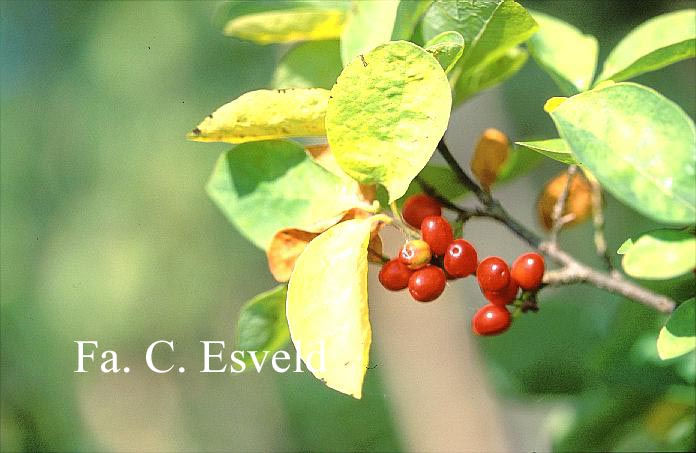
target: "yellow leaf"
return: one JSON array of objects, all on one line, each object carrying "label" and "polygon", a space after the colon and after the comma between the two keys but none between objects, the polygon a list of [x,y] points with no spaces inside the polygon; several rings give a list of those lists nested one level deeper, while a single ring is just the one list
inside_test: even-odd
[{"label": "yellow leaf", "polygon": [[471,167],[472,171],[479,181],[484,189],[488,191],[490,187],[496,180],[499,172],[507,160],[509,153],[509,142],[507,136],[502,132],[493,128],[488,128],[481,136],[475,150],[471,163]]},{"label": "yellow leaf", "polygon": [[[324,232],[309,243],[297,260],[288,287],[286,313],[292,340],[302,359],[313,374],[331,388],[359,399],[362,394],[362,384],[368,363],[371,340],[371,330],[368,313],[367,290],[368,246],[372,229],[379,216],[366,219],[356,219],[342,222]],[[320,355],[316,351],[323,351],[323,364]]]},{"label": "yellow leaf", "polygon": [[262,44],[283,43],[299,41],[336,39],[340,37],[344,22],[344,13],[338,10],[297,8],[292,10],[274,11],[252,14],[234,18],[225,25],[224,31],[226,35]]},{"label": "yellow leaf", "polygon": [[236,144],[253,141],[269,140],[287,137],[320,136],[325,135],[324,121],[330,91],[313,87],[312,89],[299,89],[259,90],[246,93],[221,107],[207,117],[186,137],[191,140],[202,142],[224,142]]}]

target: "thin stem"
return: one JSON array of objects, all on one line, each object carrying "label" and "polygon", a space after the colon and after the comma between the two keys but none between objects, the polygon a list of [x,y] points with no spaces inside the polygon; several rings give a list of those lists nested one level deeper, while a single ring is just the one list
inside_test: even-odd
[{"label": "thin stem", "polygon": [[592,192],[591,195],[594,233],[593,238],[597,255],[602,258],[608,270],[614,271],[613,265],[608,253],[607,244],[604,231],[605,221],[603,211],[603,201],[602,190],[598,180],[590,172],[584,172],[590,184]]},{"label": "thin stem", "polygon": [[558,239],[558,234],[565,223],[573,219],[567,220],[563,220],[566,218],[563,214],[571,189],[573,180],[577,170],[577,165],[573,164],[568,167],[566,174],[567,178],[565,187],[560,197],[557,199],[552,211],[552,225],[550,233],[550,240],[552,243],[556,243]]},{"label": "thin stem", "polygon": [[411,239],[419,237],[419,233],[407,223],[403,219],[399,210],[395,202],[391,202],[390,207],[391,211],[394,218],[394,222],[393,224],[403,235],[407,239]]}]

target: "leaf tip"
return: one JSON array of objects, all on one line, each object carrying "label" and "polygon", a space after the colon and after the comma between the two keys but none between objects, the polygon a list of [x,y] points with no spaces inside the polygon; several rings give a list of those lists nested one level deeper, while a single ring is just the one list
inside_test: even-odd
[{"label": "leaf tip", "polygon": [[544,107],[544,111],[548,113],[550,113],[554,111],[555,110],[569,98],[566,97],[553,97],[549,99],[545,103]]}]

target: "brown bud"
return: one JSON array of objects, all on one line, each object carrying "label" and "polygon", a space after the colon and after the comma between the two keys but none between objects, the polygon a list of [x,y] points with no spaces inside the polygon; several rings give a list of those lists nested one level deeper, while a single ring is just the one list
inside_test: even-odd
[{"label": "brown bud", "polygon": [[476,147],[470,164],[472,171],[480,183],[484,190],[489,191],[491,186],[496,180],[499,172],[508,158],[509,152],[509,141],[506,135],[499,130],[493,128],[489,128],[482,134]]},{"label": "brown bud", "polygon": [[[373,215],[363,210],[355,208],[345,212],[342,216],[321,221],[305,229],[291,228],[282,229],[275,234],[266,252],[268,261],[269,269],[276,280],[280,282],[288,281],[294,268],[296,260],[306,247],[308,243],[324,231],[337,223],[352,219],[362,219]],[[376,263],[382,263],[382,243],[378,233],[383,224],[377,222],[373,228],[368,249],[368,261]]]},{"label": "brown bud", "polygon": [[[583,174],[579,172],[574,175],[571,182],[567,199],[561,217],[567,219],[564,227],[576,225],[590,218],[592,213],[592,192],[591,185]],[[553,215],[554,207],[558,199],[563,193],[568,183],[568,176],[565,171],[552,179],[546,184],[537,201],[537,210],[540,222],[546,230],[551,230],[553,225]]]}]

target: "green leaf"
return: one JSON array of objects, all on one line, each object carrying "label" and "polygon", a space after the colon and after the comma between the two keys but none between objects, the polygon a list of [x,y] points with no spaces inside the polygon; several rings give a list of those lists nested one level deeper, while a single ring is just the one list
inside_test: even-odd
[{"label": "green leaf", "polygon": [[[241,310],[237,326],[237,349],[243,351],[268,351],[272,353],[283,347],[290,338],[287,321],[285,315],[285,305],[287,290],[286,285],[280,285],[275,288],[258,295],[244,304]],[[252,361],[249,355],[245,354],[245,361]]]},{"label": "green leaf", "polygon": [[324,120],[330,91],[318,88],[310,89],[296,89],[258,90],[246,93],[221,107],[207,117],[187,135],[188,139],[201,142],[215,142],[240,143],[289,137],[325,136]]},{"label": "green leaf", "polygon": [[411,40],[418,22],[431,5],[434,0],[401,0],[397,12],[392,33],[391,40]]},{"label": "green leaf", "polygon": [[409,42],[399,41],[382,45],[360,58],[355,59],[347,65],[332,90],[326,117],[326,131],[331,150],[339,164],[347,174],[363,184],[380,183],[388,190],[390,202],[400,198],[406,191],[410,183],[430,159],[448,124],[451,106],[451,94],[447,77],[437,61],[428,52]]},{"label": "green leaf", "polygon": [[578,163],[574,157],[567,143],[562,139],[558,138],[556,139],[551,139],[526,142],[516,142],[515,145],[531,150],[563,163],[568,164],[576,164]]},{"label": "green leaf", "polygon": [[468,192],[468,190],[458,179],[455,173],[449,167],[429,164],[422,169],[418,176],[413,182],[404,196],[400,199],[398,204],[400,205],[410,196],[415,194],[424,192],[425,188],[419,181],[423,181],[429,186],[437,190],[441,195],[450,200],[455,200]]},{"label": "green leaf", "polygon": [[458,104],[472,97],[483,90],[490,88],[503,82],[517,73],[524,65],[528,58],[528,53],[523,49],[519,47],[513,47],[497,59],[487,65],[471,71],[464,71],[456,66],[454,71],[460,70],[458,75],[454,77],[456,81],[454,88],[454,103]]},{"label": "green leaf", "polygon": [[306,229],[321,221],[342,216],[344,212],[354,207],[370,208],[360,192],[358,184],[351,180],[334,175],[315,163],[306,153],[303,147],[296,143],[285,141],[265,141],[242,144],[223,154],[218,161],[207,186],[208,194],[241,234],[260,248],[267,249],[273,236],[278,230],[291,227]]},{"label": "green leaf", "polygon": [[[374,219],[370,218],[361,220],[347,220],[329,229],[310,242],[297,260],[288,288],[287,307],[287,318],[292,339],[302,359],[315,376],[334,389],[360,399],[362,395],[362,384],[368,363],[371,340],[371,328],[369,320],[367,298],[367,248]],[[323,364],[320,355],[315,352],[323,351]]]},{"label": "green leaf", "polygon": [[275,70],[272,83],[273,88],[318,88],[331,89],[342,69],[342,64],[340,56],[340,46],[339,41],[333,40],[306,42],[297,44],[284,55]]},{"label": "green leaf", "polygon": [[692,298],[679,305],[670,317],[667,323],[661,330],[657,340],[657,345],[658,353],[661,359],[665,360],[677,357],[690,352],[696,348],[696,299]]},{"label": "green leaf", "polygon": [[692,189],[696,167],[694,151],[696,147],[696,132],[693,122],[680,107],[653,90],[633,83],[618,83],[577,95],[566,100],[550,113],[562,138],[569,144],[578,162],[589,169],[606,189],[618,198],[646,216],[661,222],[673,224],[687,224],[696,222],[696,192]]},{"label": "green leaf", "polygon": [[561,20],[539,12],[531,12],[534,18],[541,28],[532,36],[528,43],[528,48],[532,56],[542,69],[548,73],[564,94],[569,96],[586,90],[590,88],[596,68],[598,51],[598,44],[596,38],[590,35],[585,35],[575,27]]},{"label": "green leaf", "polygon": [[683,231],[664,229],[660,229],[643,234],[636,240],[629,239],[631,246],[622,245],[621,250],[623,255],[622,264],[624,271],[632,277],[644,279],[670,279],[692,271],[696,268],[696,237]]},{"label": "green leaf", "polygon": [[350,11],[345,28],[341,36],[341,55],[343,63],[346,64],[359,55],[367,52],[391,40],[409,40],[419,19],[431,3],[431,0],[354,0],[351,4]]},{"label": "green leaf", "polygon": [[425,45],[426,50],[435,57],[446,72],[449,72],[459,59],[463,53],[464,47],[464,38],[457,32],[451,31],[442,33],[429,40]]},{"label": "green leaf", "polygon": [[345,15],[342,10],[336,9],[309,8],[301,6],[293,9],[269,11],[245,15],[232,19],[225,25],[224,30],[225,35],[261,44],[282,43],[310,40],[323,40],[339,38],[344,24]]},{"label": "green leaf", "polygon": [[465,39],[465,50],[459,64],[469,72],[478,67],[487,65],[500,58],[510,49],[525,41],[539,28],[531,15],[519,4],[511,0],[482,0],[474,2],[470,0],[436,0],[424,16],[422,27],[423,36],[426,41],[445,31],[458,31]]},{"label": "green leaf", "polygon": [[533,153],[522,152],[512,147],[510,150],[508,158],[499,172],[496,180],[496,184],[506,183],[524,175],[536,167],[541,163],[542,159],[540,155]]},{"label": "green leaf", "polygon": [[602,72],[597,81],[608,80],[620,81],[635,77],[641,74],[659,69],[682,60],[696,56],[696,10],[688,9],[662,15],[647,21],[630,32],[612,51],[605,61]]}]

